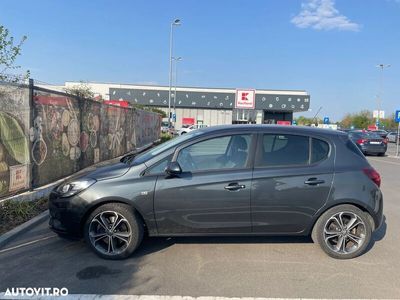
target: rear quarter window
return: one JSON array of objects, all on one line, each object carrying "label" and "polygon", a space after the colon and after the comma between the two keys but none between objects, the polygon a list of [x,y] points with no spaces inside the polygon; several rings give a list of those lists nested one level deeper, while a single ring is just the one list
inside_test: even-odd
[{"label": "rear quarter window", "polygon": [[311,159],[311,163],[316,163],[325,159],[328,157],[330,151],[330,147],[328,143],[319,139],[313,138],[312,137],[312,142]]}]

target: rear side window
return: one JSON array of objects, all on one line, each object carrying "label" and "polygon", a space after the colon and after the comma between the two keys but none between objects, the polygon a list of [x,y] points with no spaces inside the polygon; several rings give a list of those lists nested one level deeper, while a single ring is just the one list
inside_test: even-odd
[{"label": "rear side window", "polygon": [[256,167],[291,166],[295,166],[308,165],[322,161],[329,157],[330,147],[328,143],[322,140],[305,136],[278,134],[263,134],[262,142],[259,147],[257,157],[255,163]]},{"label": "rear side window", "polygon": [[323,160],[327,158],[328,157],[330,148],[329,149],[329,144],[319,139],[312,138],[312,144],[311,159],[311,163],[315,163]]},{"label": "rear side window", "polygon": [[281,166],[290,165],[305,165],[309,163],[309,156],[310,152],[309,149],[310,145],[309,141],[309,137],[293,135],[288,135],[280,134],[276,135],[272,134],[264,134],[262,142],[262,147],[256,163],[257,167]]}]

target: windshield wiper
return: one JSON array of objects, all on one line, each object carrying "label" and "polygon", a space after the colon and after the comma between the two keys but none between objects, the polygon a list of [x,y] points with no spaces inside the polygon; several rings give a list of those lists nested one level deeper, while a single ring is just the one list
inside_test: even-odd
[{"label": "windshield wiper", "polygon": [[120,159],[120,162],[125,163],[129,163],[134,159],[137,154],[135,153],[130,153],[132,154],[128,154],[124,156]]}]

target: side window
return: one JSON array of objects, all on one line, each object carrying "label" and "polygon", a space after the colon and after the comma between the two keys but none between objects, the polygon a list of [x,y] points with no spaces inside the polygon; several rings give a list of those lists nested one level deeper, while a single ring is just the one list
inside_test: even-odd
[{"label": "side window", "polygon": [[330,148],[328,143],[327,143],[324,141],[317,139],[313,138],[312,141],[312,148],[311,163],[315,163],[323,160],[328,157]]},{"label": "side window", "polygon": [[281,166],[298,165],[305,165],[309,164],[309,137],[293,135],[277,134],[264,134],[262,140],[261,153],[259,153],[256,163],[257,167]]},{"label": "side window", "polygon": [[170,155],[158,162],[154,165],[150,167],[150,168],[146,170],[146,175],[150,175],[162,173],[166,170],[165,169],[172,158],[172,154]]},{"label": "side window", "polygon": [[246,166],[251,138],[251,135],[234,135],[230,136],[219,137],[206,140],[189,146],[181,150],[178,155],[177,160],[184,172],[207,170],[230,169],[244,168]]}]

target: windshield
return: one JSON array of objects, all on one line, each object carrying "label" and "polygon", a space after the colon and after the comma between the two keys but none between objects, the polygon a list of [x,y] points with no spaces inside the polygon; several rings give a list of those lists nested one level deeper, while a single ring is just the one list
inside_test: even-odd
[{"label": "windshield", "polygon": [[351,132],[350,135],[350,137],[356,138],[371,139],[381,139],[381,136],[373,132]]},{"label": "windshield", "polygon": [[203,134],[203,131],[193,131],[188,133],[174,138],[168,141],[150,149],[136,156],[134,160],[133,159],[133,164],[135,165],[143,163],[149,160],[159,154],[178,145],[183,142],[190,139],[191,138]]},{"label": "windshield", "polygon": [[378,133],[374,132],[370,132],[368,135],[369,138],[377,139],[381,139],[382,138]]}]

